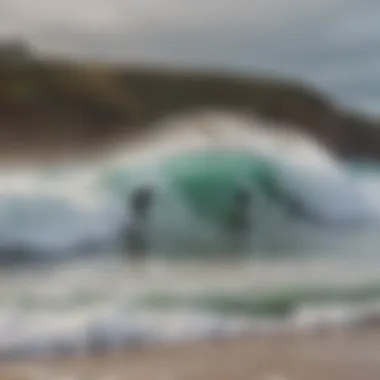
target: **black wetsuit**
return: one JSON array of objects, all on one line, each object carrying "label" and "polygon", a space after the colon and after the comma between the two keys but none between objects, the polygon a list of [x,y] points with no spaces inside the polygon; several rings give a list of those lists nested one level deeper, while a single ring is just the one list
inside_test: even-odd
[{"label": "black wetsuit", "polygon": [[149,188],[139,188],[130,196],[131,223],[126,228],[124,239],[124,249],[133,260],[140,260],[145,257],[147,250],[146,227],[149,210],[151,206],[153,194],[152,190]]},{"label": "black wetsuit", "polygon": [[252,199],[252,195],[248,189],[238,188],[233,197],[230,210],[226,222],[225,227],[226,233],[231,239],[227,249],[234,254],[244,253],[249,246],[250,231],[252,226],[251,211]]},{"label": "black wetsuit", "polygon": [[244,189],[239,188],[235,193],[232,208],[227,222],[227,226],[229,230],[235,233],[244,233],[248,231],[251,226],[251,221],[250,208],[252,200],[252,197],[249,191]]}]

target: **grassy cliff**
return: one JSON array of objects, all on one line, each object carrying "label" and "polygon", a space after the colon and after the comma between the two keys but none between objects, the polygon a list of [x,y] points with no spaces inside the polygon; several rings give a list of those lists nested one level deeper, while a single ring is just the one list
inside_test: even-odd
[{"label": "grassy cliff", "polygon": [[380,124],[373,120],[337,109],[330,100],[305,84],[282,80],[259,77],[245,77],[223,73],[128,67],[114,66],[100,63],[66,62],[26,57],[6,59],[0,55],[0,144],[2,153],[14,153],[40,151],[56,152],[71,149],[83,150],[98,147],[121,138],[128,138],[136,134],[149,133],[156,120],[171,114],[190,110],[216,109],[253,113],[268,119],[291,123],[301,129],[309,132],[346,156],[363,156],[380,159],[380,128]]}]

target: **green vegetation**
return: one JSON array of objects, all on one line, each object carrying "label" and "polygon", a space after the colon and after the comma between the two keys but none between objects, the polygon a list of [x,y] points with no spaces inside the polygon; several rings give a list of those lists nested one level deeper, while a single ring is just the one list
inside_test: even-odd
[{"label": "green vegetation", "polygon": [[302,83],[260,77],[256,78],[210,72],[187,72],[178,70],[125,67],[99,63],[67,62],[41,59],[25,54],[14,55],[10,58],[0,50],[0,143],[3,148],[37,148],[53,146],[55,151],[60,148],[76,147],[80,150],[102,146],[108,142],[116,141],[120,138],[148,132],[155,125],[154,121],[171,114],[195,110],[218,109],[255,114],[271,120],[291,123],[315,136],[345,156],[354,155],[371,158],[380,158],[380,128],[376,128],[378,123],[360,116],[339,110],[325,97]]}]

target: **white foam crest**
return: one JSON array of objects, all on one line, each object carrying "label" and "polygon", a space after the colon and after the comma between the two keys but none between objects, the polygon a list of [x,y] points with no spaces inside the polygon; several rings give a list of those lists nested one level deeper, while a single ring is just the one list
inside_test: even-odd
[{"label": "white foam crest", "polygon": [[84,353],[99,349],[112,349],[129,345],[159,342],[174,342],[226,337],[241,332],[246,331],[254,325],[246,318],[238,317],[230,318],[198,311],[182,310],[162,312],[150,310],[126,310],[122,312],[116,309],[98,307],[80,311],[41,312],[18,315],[14,313],[0,314],[0,330],[2,334],[0,340],[0,355],[29,356],[47,356],[56,355],[66,351],[72,354]]},{"label": "white foam crest", "polygon": [[48,174],[42,166],[37,168],[17,169],[11,168],[3,169],[0,175],[1,179],[0,196],[0,243],[2,247],[21,249],[25,248],[40,253],[49,251],[60,254],[64,251],[73,250],[72,255],[82,244],[108,241],[120,223],[120,214],[114,204],[93,190],[93,182],[98,173],[96,167],[77,167],[67,169],[62,172],[57,168],[58,174]]},{"label": "white foam crest", "polygon": [[339,330],[374,326],[380,324],[380,302],[372,300],[371,302],[343,303],[308,304],[301,305],[294,311],[290,317],[291,323],[297,331],[312,332],[331,330]]},{"label": "white foam crest", "polygon": [[138,162],[154,162],[157,158],[169,156],[186,151],[203,148],[242,148],[271,157],[275,157],[281,160],[289,160],[295,164],[313,168],[335,168],[333,156],[320,144],[310,137],[299,132],[292,126],[266,122],[259,118],[235,114],[219,112],[205,112],[186,116],[178,116],[163,120],[154,130],[151,134],[137,141],[127,143],[116,152],[108,157],[109,164],[113,166],[131,164]]}]

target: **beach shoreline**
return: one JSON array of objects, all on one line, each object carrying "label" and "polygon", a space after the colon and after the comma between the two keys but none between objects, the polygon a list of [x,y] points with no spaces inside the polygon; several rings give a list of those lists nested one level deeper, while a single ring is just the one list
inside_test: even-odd
[{"label": "beach shoreline", "polygon": [[155,380],[159,379],[176,380],[275,380],[376,380],[380,378],[380,327],[342,331],[338,331],[320,334],[287,333],[262,336],[242,336],[234,338],[183,343],[160,344],[144,347],[139,347],[81,356],[73,356],[9,362],[0,363],[0,380],[59,379],[74,379]]}]

